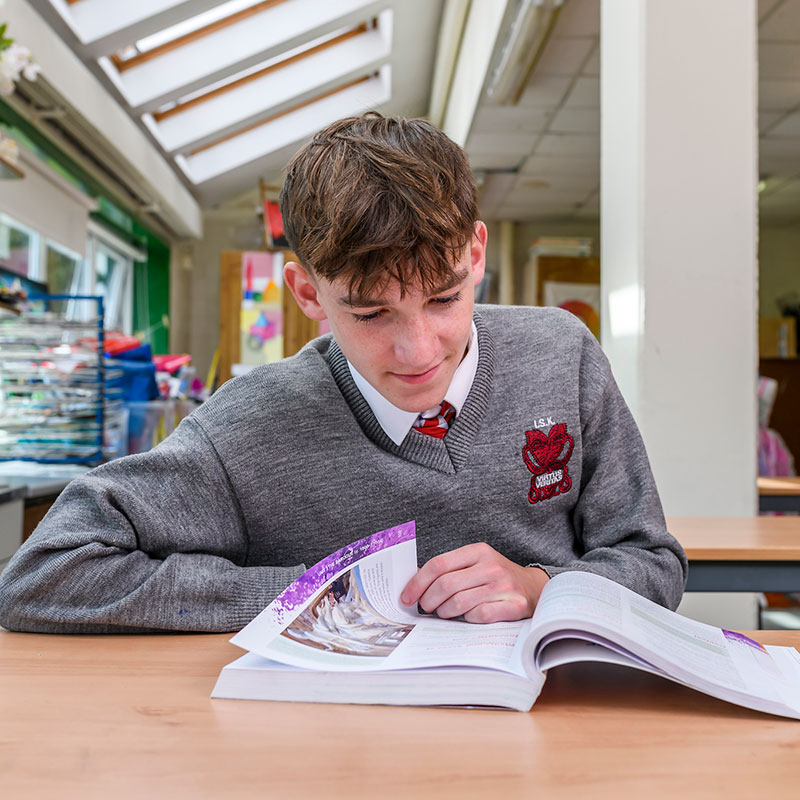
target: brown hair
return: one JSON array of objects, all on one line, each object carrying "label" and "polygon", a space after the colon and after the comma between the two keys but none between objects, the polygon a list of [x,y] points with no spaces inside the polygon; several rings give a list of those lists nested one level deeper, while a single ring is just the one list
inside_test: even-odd
[{"label": "brown hair", "polygon": [[348,278],[350,295],[366,296],[392,279],[399,280],[402,292],[413,283],[430,292],[452,278],[454,268],[473,235],[477,212],[475,183],[464,151],[441,131],[424,119],[394,119],[371,113],[339,120],[316,134],[291,160],[279,200],[288,243],[306,269],[327,279]]}]

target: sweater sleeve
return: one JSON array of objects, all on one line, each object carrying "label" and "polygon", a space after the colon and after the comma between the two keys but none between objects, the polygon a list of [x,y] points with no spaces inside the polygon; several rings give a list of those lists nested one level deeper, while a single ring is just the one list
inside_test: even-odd
[{"label": "sweater sleeve", "polygon": [[71,482],[40,524],[0,575],[0,625],[15,631],[81,633],[136,632],[164,630],[217,632],[239,630],[303,571],[305,567],[247,567],[248,537],[239,505],[221,461],[199,423],[188,417],[167,440],[150,452],[108,463]]},{"label": "sweater sleeve", "polygon": [[688,565],[682,547],[667,530],[662,508],[642,439],[635,422],[616,384],[607,361],[595,339],[587,330],[584,340],[584,357],[580,369],[583,461],[580,494],[573,512],[573,525],[580,557],[568,564],[555,566],[540,565],[550,576],[569,570],[585,570],[607,577],[668,608],[675,609],[679,603],[686,583]]}]

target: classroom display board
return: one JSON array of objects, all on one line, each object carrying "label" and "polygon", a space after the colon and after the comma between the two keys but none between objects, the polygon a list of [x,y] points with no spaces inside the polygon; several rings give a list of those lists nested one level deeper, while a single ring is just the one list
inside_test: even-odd
[{"label": "classroom display board", "polygon": [[233,376],[233,365],[242,365],[246,368],[276,361],[295,353],[310,340],[323,332],[320,323],[309,319],[301,312],[290,291],[283,289],[283,265],[295,256],[288,250],[265,250],[261,251],[226,251],[222,253],[220,269],[220,295],[219,384]]},{"label": "classroom display board", "polygon": [[283,356],[283,306],[282,301],[283,289],[282,272],[285,255],[281,252],[243,252],[242,257],[242,295],[239,320],[240,336],[240,347],[239,364],[256,365],[280,360]]}]

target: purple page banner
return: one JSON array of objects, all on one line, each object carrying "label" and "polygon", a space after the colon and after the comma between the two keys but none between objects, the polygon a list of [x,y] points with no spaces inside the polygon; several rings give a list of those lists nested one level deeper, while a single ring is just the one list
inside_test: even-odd
[{"label": "purple page banner", "polygon": [[415,522],[411,521],[371,535],[344,547],[323,559],[309,569],[273,600],[269,607],[274,621],[280,624],[298,608],[302,606],[344,569],[355,564],[367,556],[377,553],[398,544],[415,539]]}]

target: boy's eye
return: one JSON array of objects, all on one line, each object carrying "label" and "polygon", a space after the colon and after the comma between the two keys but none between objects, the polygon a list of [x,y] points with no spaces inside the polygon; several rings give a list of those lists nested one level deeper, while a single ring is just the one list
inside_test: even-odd
[{"label": "boy's eye", "polygon": [[[380,309],[366,314],[353,314],[353,319],[357,322],[368,323],[378,319],[384,313],[384,309]],[[460,300],[462,295],[461,290],[452,295],[443,297],[431,298],[431,302],[437,305],[443,306],[447,306]]]},{"label": "boy's eye", "polygon": [[362,322],[366,323],[374,320],[378,318],[382,312],[380,310],[367,314],[353,314],[354,319],[358,322]]},{"label": "boy's eye", "polygon": [[446,297],[434,298],[434,302],[441,305],[448,305],[457,301],[461,299],[461,293],[460,291],[452,295]]}]

